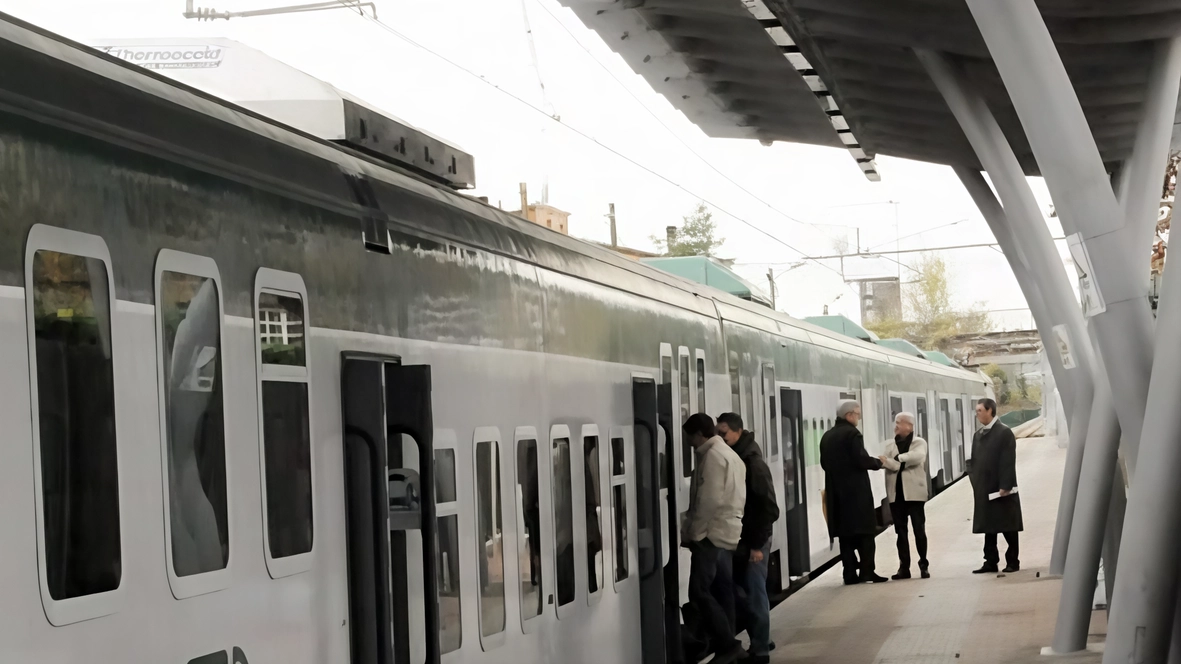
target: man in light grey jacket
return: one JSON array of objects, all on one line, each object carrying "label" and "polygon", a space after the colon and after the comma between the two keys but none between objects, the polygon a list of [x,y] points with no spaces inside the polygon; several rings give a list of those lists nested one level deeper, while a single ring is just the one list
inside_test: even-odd
[{"label": "man in light grey jacket", "polygon": [[887,493],[895,528],[900,565],[898,573],[891,577],[895,580],[911,578],[910,563],[910,548],[907,523],[908,519],[914,530],[915,545],[919,556],[919,568],[921,577],[925,579],[930,577],[927,555],[927,539],[925,531],[925,503],[928,498],[927,443],[923,438],[914,435],[915,420],[911,413],[901,412],[895,418],[895,438],[886,441],[885,452],[881,458],[885,472]]},{"label": "man in light grey jacket", "polygon": [[692,477],[690,504],[682,534],[682,542],[692,552],[689,588],[689,598],[701,616],[715,656],[712,661],[721,664],[731,663],[744,653],[741,642],[735,638],[735,613],[732,571],[732,557],[741,537],[746,490],[744,461],[716,434],[714,420],[702,412],[691,416],[683,426],[684,439],[695,448],[697,461]]}]

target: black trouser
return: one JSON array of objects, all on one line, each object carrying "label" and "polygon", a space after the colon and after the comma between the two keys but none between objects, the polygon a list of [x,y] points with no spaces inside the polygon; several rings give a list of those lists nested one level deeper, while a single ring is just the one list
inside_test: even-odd
[{"label": "black trouser", "polygon": [[875,559],[876,549],[874,536],[869,534],[838,537],[843,568],[844,581],[853,582],[859,579],[867,579],[875,575]]},{"label": "black trouser", "polygon": [[[1005,557],[1007,566],[1014,568],[1019,567],[1019,533],[1015,531],[1003,533],[1007,546]],[[985,563],[995,567],[999,562],[999,555],[997,537],[997,533],[985,533],[984,555]]]},{"label": "black trouser", "polygon": [[925,529],[925,501],[911,501],[897,500],[890,504],[894,524],[894,529],[897,536],[897,545],[899,560],[899,571],[909,570],[911,564],[910,549],[908,534],[908,518],[914,530],[914,538],[919,560],[918,565],[920,570],[928,570],[927,549],[927,539]]},{"label": "black trouser", "polygon": [[689,545],[692,554],[689,587],[689,598],[697,610],[714,652],[723,653],[733,649],[739,642],[735,639],[735,609],[732,570],[732,552],[715,546],[707,538]]}]

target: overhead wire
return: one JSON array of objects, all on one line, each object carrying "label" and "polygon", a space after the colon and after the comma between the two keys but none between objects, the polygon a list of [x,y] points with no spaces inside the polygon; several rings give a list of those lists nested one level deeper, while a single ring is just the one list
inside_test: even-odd
[{"label": "overhead wire", "polygon": [[537,106],[470,69],[416,41],[377,18],[365,13],[358,5],[358,0],[337,0],[341,5],[354,10],[363,19],[383,29],[404,42],[427,53],[483,83],[579,136],[599,146],[599,147],[672,186],[698,199],[713,208],[800,255],[805,260],[810,260],[834,273],[842,276],[840,271],[818,260],[809,258],[806,253],[780,238],[733,213],[707,198],[696,193],[678,182],[608,145],[603,143],[593,136],[549,114]]}]

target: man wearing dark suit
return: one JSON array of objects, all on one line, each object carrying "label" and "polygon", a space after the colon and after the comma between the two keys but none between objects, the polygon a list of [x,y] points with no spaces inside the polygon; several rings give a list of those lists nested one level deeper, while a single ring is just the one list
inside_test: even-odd
[{"label": "man wearing dark suit", "polygon": [[875,538],[878,527],[868,470],[880,470],[884,466],[881,458],[868,456],[861,433],[857,428],[862,411],[857,401],[842,401],[838,407],[836,425],[823,435],[819,447],[821,464],[825,474],[825,496],[829,534],[838,540],[846,585],[887,582],[886,578],[875,574]]},{"label": "man wearing dark suit", "polygon": [[[1017,485],[1015,465],[1016,442],[1012,431],[996,418],[996,402],[988,398],[980,400],[976,406],[976,417],[983,427],[974,434],[969,471],[969,477],[973,488],[974,502],[973,533],[985,534],[984,565],[972,573],[997,573],[999,564],[999,554],[996,535],[1003,534],[1007,544],[1005,574],[1019,571],[1019,533],[1023,528],[1020,498],[1015,492]],[[989,494],[998,494],[991,498]]]}]

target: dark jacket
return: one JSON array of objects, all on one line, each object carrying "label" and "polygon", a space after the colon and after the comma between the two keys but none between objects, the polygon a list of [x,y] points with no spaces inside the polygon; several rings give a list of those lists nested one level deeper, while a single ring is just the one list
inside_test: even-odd
[{"label": "dark jacket", "polygon": [[997,420],[988,431],[981,429],[974,434],[969,471],[969,477],[973,488],[974,500],[973,533],[995,533],[1023,531],[1023,523],[1019,495],[1015,494],[989,501],[988,495],[1003,489],[1010,490],[1017,486],[1015,463],[1016,442],[1012,430]]},{"label": "dark jacket", "polygon": [[773,533],[773,526],[779,516],[779,511],[771,472],[763,457],[751,431],[744,431],[732,449],[742,460],[746,467],[746,496],[742,526],[741,543],[751,550],[762,549]]},{"label": "dark jacket", "polygon": [[882,468],[880,459],[869,456],[865,448],[861,432],[846,420],[842,418],[822,437],[819,448],[822,468],[825,472],[825,487],[829,537],[875,534],[878,527],[871,485],[868,471]]}]

